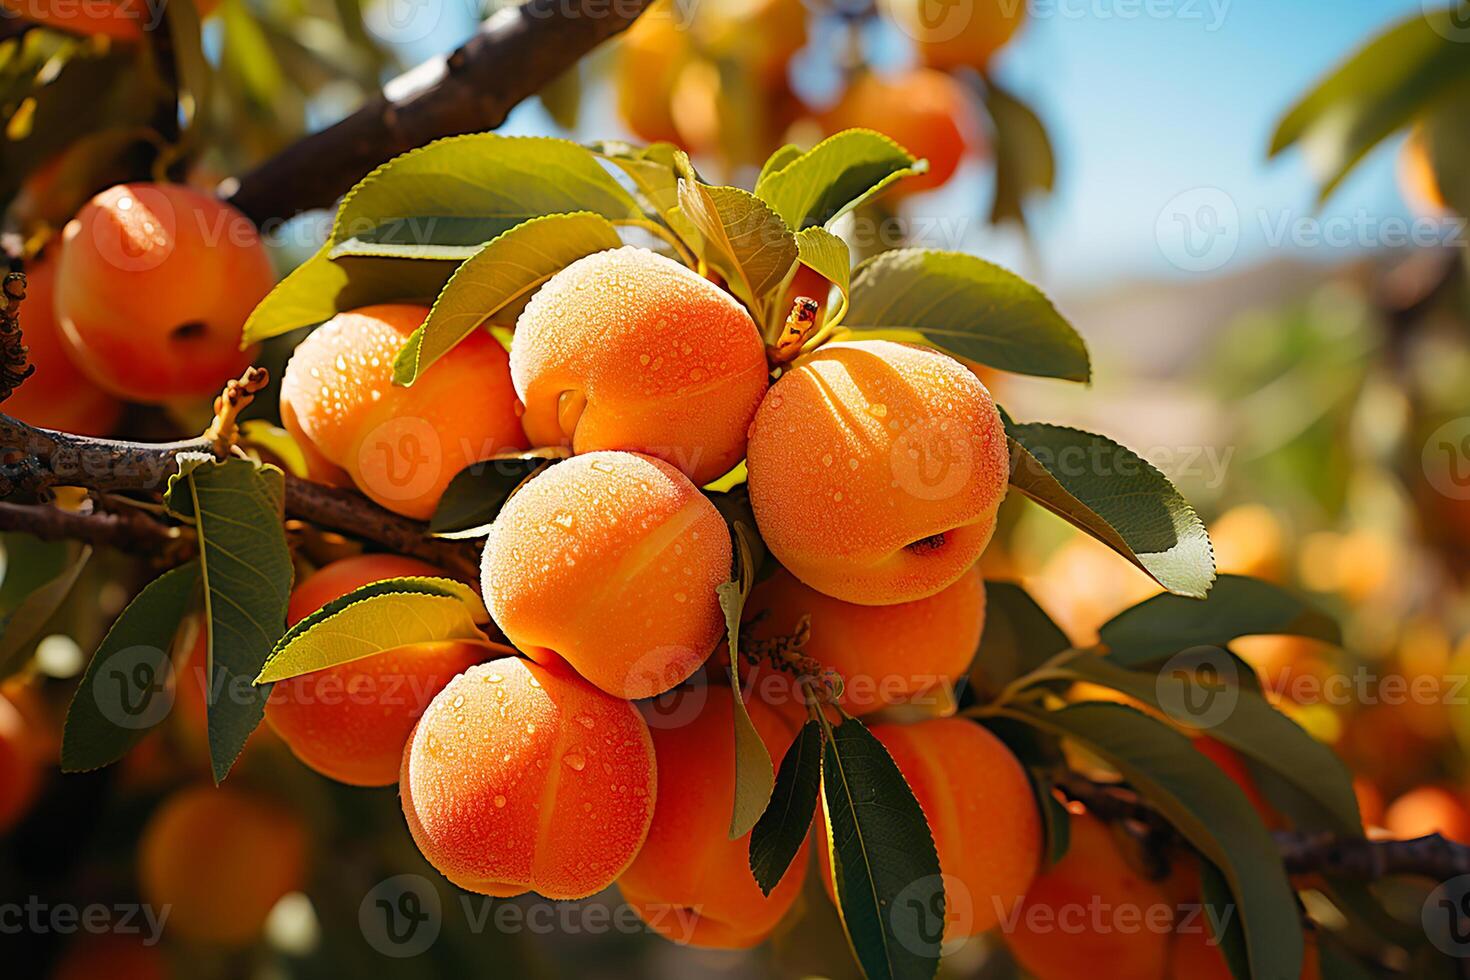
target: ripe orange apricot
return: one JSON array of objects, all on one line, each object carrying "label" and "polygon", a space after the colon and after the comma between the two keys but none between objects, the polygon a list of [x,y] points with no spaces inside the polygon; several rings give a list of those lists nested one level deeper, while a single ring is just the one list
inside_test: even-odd
[{"label": "ripe orange apricot", "polygon": [[1470,809],[1459,795],[1443,786],[1419,786],[1401,795],[1388,806],[1383,818],[1383,825],[1394,838],[1410,839],[1437,833],[1457,843],[1470,844]]},{"label": "ripe orange apricot", "polygon": [[150,403],[215,394],[250,363],[255,350],[240,350],[243,323],[275,282],[271,262],[253,224],[239,211],[207,194],[177,185],[135,183],[115,186],[94,196],[64,228],[56,284],[56,312],[70,350],[81,369],[108,391],[130,400]]},{"label": "ripe orange apricot", "polygon": [[1036,877],[1004,939],[1021,967],[1040,980],[1070,980],[1081,975],[1097,980],[1164,980],[1175,907],[1161,889],[1133,869],[1121,853],[1108,827],[1087,813],[1074,813],[1070,820],[1070,846],[1063,860]]},{"label": "ripe orange apricot", "polygon": [[617,50],[614,74],[618,113],[622,121],[635,136],[646,142],[680,142],[680,135],[672,117],[671,98],[679,73],[692,55],[687,25],[681,25],[673,4],[661,1],[648,8],[623,34]]},{"label": "ripe orange apricot", "polygon": [[[985,617],[985,588],[978,566],[972,566],[954,584],[927,598],[889,606],[863,606],[835,599],[807,586],[783,569],[757,585],[744,608],[752,623],[747,634],[756,641],[793,634],[802,615],[810,616],[810,638],[800,652],[837,672],[844,680],[842,705],[849,714],[864,715],[889,705],[919,701],[942,704],[938,689],[948,687],[965,674],[978,648]],[[796,704],[803,718],[802,699],[791,675],[755,667],[748,674],[759,697],[768,704]]]},{"label": "ripe orange apricot", "polygon": [[898,182],[889,193],[897,197],[932,190],[946,183],[955,173],[967,152],[979,152],[984,144],[972,95],[953,76],[921,67],[890,78],[867,72],[853,82],[838,103],[821,116],[829,134],[855,127],[876,130],[892,138],[912,154],[928,161],[928,172]]},{"label": "ripe orange apricot", "polygon": [[404,813],[413,838],[427,860],[459,888],[504,898],[531,890],[553,900],[591,896],[613,882],[633,860],[646,837],[657,799],[657,772],[648,727],[633,705],[597,690],[568,669],[510,657],[469,668],[439,693],[419,722],[404,754],[400,785]]},{"label": "ripe orange apricot", "polygon": [[[1167,977],[1171,980],[1231,980],[1232,976],[1217,941],[1210,936],[1202,920],[1196,928],[1178,933],[1171,944]],[[1308,934],[1300,980],[1316,980],[1320,975],[1318,946]]]},{"label": "ripe orange apricot", "polygon": [[[404,748],[416,722],[436,694],[455,676],[484,659],[485,647],[469,642],[450,641],[407,645],[274,684],[265,711],[265,719],[304,764],[325,776],[352,786],[389,786],[397,781]],[[304,580],[293,592],[288,607],[288,626],[293,626],[327,603],[371,582],[406,576],[447,577],[442,571],[414,559],[388,555],[360,555],[329,564]]]},{"label": "ripe orange apricot", "polygon": [[542,663],[563,662],[609,695],[632,699],[660,694],[691,676],[708,657],[725,629],[715,589],[730,576],[731,548],[728,528],[716,508],[678,470],[663,461],[630,453],[597,452],[563,461],[538,474],[507,502],[489,530],[483,555],[481,585],[488,610],[501,630],[525,654]]},{"label": "ripe orange apricot", "polygon": [[24,719],[8,698],[0,697],[0,835],[12,829],[28,811],[38,792],[41,780],[41,769],[29,742]]},{"label": "ripe orange apricot", "polygon": [[941,16],[936,19],[923,0],[884,0],[882,8],[904,33],[914,40],[919,57],[926,66],[942,70],[971,67],[981,71],[987,67],[993,55],[1012,38],[1025,19],[1026,5],[1012,0],[979,0],[975,3],[945,5]]},{"label": "ripe orange apricot", "polygon": [[167,935],[187,941],[241,946],[257,936],[276,901],[305,884],[308,835],[297,817],[276,804],[226,787],[198,786],[175,793],[152,815],[142,834],[138,854],[138,881],[143,898],[154,906],[172,908],[165,927]]},{"label": "ripe orange apricot", "polygon": [[[945,899],[945,940],[953,940],[983,934],[1006,920],[1021,903],[1036,875],[1042,846],[1041,823],[1030,784],[1020,764],[1003,742],[983,727],[965,719],[934,719],[911,725],[875,725],[870,731],[883,743],[907,781],[927,819],[939,859]],[[822,841],[818,851],[827,894],[834,895],[826,825],[818,821]]]},{"label": "ripe orange apricot", "polygon": [[[0,8],[15,16],[58,30],[83,35],[103,35],[118,41],[130,42],[142,39],[145,27],[156,18],[147,0],[102,0],[90,3],[58,3],[54,0],[0,0]],[[195,6],[200,17],[208,16],[217,5],[218,0],[196,0]]]},{"label": "ripe orange apricot", "polygon": [[748,449],[749,492],[760,531],[774,556],[802,582],[835,598],[871,606],[924,599],[958,580],[975,562],[993,535],[996,512],[1008,484],[1009,456],[1000,416],[987,390],[970,371],[949,356],[927,348],[876,340],[827,344],[801,359],[769,390],[751,427]]},{"label": "ripe orange apricot", "polygon": [[702,486],[731,470],[745,454],[746,430],[769,383],[764,345],[750,314],[729,294],[678,262],[645,249],[624,246],[584,257],[557,274],[536,293],[518,319],[510,361],[517,394],[525,406],[524,429],[535,445],[567,445],[576,453],[608,449],[634,451],[665,459]]},{"label": "ripe orange apricot", "polygon": [[428,308],[401,303],[366,307],[338,315],[312,333],[296,348],[285,370],[281,393],[282,422],[305,451],[313,478],[338,485],[348,476],[364,494],[389,510],[421,520],[431,516],[451,479],[469,464],[528,446],[517,416],[505,349],[488,332],[476,331],[431,365],[411,387],[393,385],[393,363],[406,338],[426,319]]},{"label": "ripe orange apricot", "polygon": [[[733,737],[733,694],[728,687],[712,686],[702,689],[707,699],[694,719],[673,727],[652,726],[660,792],[647,840],[636,859],[617,881],[625,900],[653,930],[676,942],[697,946],[733,949],[753,946],[764,940],[782,919],[802,889],[807,863],[806,844],[768,897],[761,892],[749,867],[749,833],[734,841],[727,837],[735,791],[735,749]],[[748,706],[753,724],[777,764],[791,743],[794,732],[775,710],[753,699]]]},{"label": "ripe orange apricot", "polygon": [[6,413],[37,426],[92,436],[104,436],[114,429],[123,409],[121,403],[85,376],[71,360],[54,313],[56,266],[53,252],[48,252],[26,267],[27,295],[20,307],[20,324],[30,363],[35,366],[35,372],[15,390],[5,404]]}]

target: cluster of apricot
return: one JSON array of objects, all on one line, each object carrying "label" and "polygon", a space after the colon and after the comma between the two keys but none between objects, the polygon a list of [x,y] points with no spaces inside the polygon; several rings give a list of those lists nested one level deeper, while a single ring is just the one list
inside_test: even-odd
[{"label": "cluster of apricot", "polygon": [[930,164],[929,173],[903,182],[894,192],[907,195],[937,188],[949,180],[966,156],[984,155],[987,143],[972,91],[953,73],[966,69],[985,71],[996,52],[1010,40],[1024,19],[1025,5],[997,0],[946,6],[937,22],[923,0],[885,0],[872,10],[888,28],[912,43],[920,66],[886,74],[859,67],[835,101],[815,113],[791,90],[790,63],[808,42],[808,7],[799,0],[722,0],[685,8],[671,0],[659,0],[632,25],[622,42],[615,73],[619,112],[628,129],[645,142],[667,141],[704,157],[723,157],[734,166],[762,161],[793,126],[808,125],[833,133],[854,127],[881,131]]},{"label": "cluster of apricot", "polygon": [[[541,286],[519,317],[509,355],[487,332],[458,344],[408,388],[392,386],[394,356],[428,311],[412,306],[375,306],[336,316],[299,345],[283,376],[282,420],[301,442],[315,478],[354,484],[388,508],[415,516],[430,515],[453,474],[479,458],[528,445],[565,447],[571,457],[541,471],[511,495],[487,531],[480,584],[488,612],[520,655],[484,660],[487,646],[457,642],[392,650],[278,684],[267,707],[267,721],[305,763],[334,778],[366,786],[398,783],[409,829],[425,856],[455,884],[484,894],[582,898],[616,882],[653,927],[697,944],[736,947],[760,942],[795,899],[807,862],[799,859],[767,898],[748,869],[749,838],[727,839],[735,789],[734,690],[704,670],[728,628],[716,589],[732,576],[731,528],[701,487],[746,462],[754,522],[780,568],[756,586],[745,608],[748,637],[768,651],[802,633],[801,660],[842,676],[841,707],[855,716],[918,700],[939,704],[974,656],[984,620],[984,588],[975,563],[990,539],[1008,475],[1002,420],[984,385],[962,364],[934,350],[882,341],[832,342],[796,360],[772,383],[765,345],[751,316],[729,293],[689,268],[646,249],[623,247],[580,258]],[[1019,900],[1036,867],[1040,824],[1024,771],[999,740],[972,723],[938,719],[911,726],[877,725],[930,817],[945,870],[974,894]],[[749,665],[747,709],[772,758],[779,761],[808,712],[797,675],[770,658]],[[291,601],[292,622],[370,580],[434,571],[408,560],[367,556],[331,564],[300,584]],[[388,691],[388,678],[407,678],[396,701],[324,698],[326,688]],[[389,472],[412,433],[425,476]],[[679,708],[658,707],[671,690]]]},{"label": "cluster of apricot", "polygon": [[103,435],[115,428],[125,402],[161,404],[211,396],[249,365],[256,351],[239,349],[242,327],[248,315],[274,284],[273,266],[253,224],[240,212],[209,195],[179,185],[135,183],[115,186],[96,195],[67,223],[59,239],[27,266],[28,294],[19,314],[34,374],[6,403],[6,412],[33,424],[88,435]]}]

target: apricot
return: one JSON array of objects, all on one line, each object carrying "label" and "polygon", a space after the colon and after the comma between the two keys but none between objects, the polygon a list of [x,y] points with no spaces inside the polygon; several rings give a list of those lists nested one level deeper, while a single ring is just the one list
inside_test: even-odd
[{"label": "apricot", "polygon": [[729,294],[680,263],[645,249],[624,246],[583,257],[555,275],[536,293],[518,319],[510,360],[516,392],[525,406],[524,427],[534,445],[567,445],[576,453],[612,449],[640,452],[667,460],[701,486],[728,472],[744,457],[747,427],[768,386],[768,372],[762,338],[747,311]]},{"label": "apricot", "polygon": [[726,628],[715,589],[731,575],[731,546],[728,527],[712,503],[677,470],[663,461],[630,453],[600,452],[571,458],[540,473],[511,497],[489,529],[483,556],[481,586],[488,610],[504,634],[526,655],[542,663],[564,662],[600,689],[617,697],[633,699],[660,694],[691,676],[708,657]]},{"label": "apricot", "polygon": [[[810,616],[810,637],[800,653],[837,672],[844,679],[842,704],[849,714],[864,715],[893,704],[939,701],[938,690],[950,687],[965,674],[978,648],[985,618],[985,588],[978,566],[972,566],[954,584],[927,598],[889,606],[864,606],[837,600],[803,584],[783,568],[755,587],[745,607],[752,624],[746,634],[756,641],[793,634],[802,615]],[[802,704],[792,676],[757,667],[750,671],[755,690],[766,703]]]},{"label": "apricot", "polygon": [[424,322],[429,310],[419,305],[391,304],[366,307],[338,315],[312,333],[296,348],[285,370],[281,393],[281,421],[305,450],[312,477],[339,485],[346,476],[367,496],[395,513],[423,520],[431,516],[450,480],[469,464],[528,446],[518,421],[506,350],[487,332],[474,332],[428,368],[411,387],[393,385],[393,362],[408,336]]},{"label": "apricot", "polygon": [[[84,3],[59,3],[54,0],[0,0],[0,7],[12,17],[17,17],[58,30],[75,34],[106,36],[118,41],[129,42],[141,40],[146,28],[156,17],[146,0],[100,0]],[[200,17],[208,16],[218,4],[218,0],[196,0],[195,6]]]},{"label": "apricot", "polygon": [[1074,812],[1070,819],[1070,844],[1064,859],[1035,878],[1005,939],[1014,957],[1036,980],[1070,980],[1081,975],[1096,980],[1162,980],[1165,975],[1174,907],[1160,887],[1144,878],[1125,859],[1108,827],[1086,812]]},{"label": "apricot", "polygon": [[1026,5],[1012,0],[979,0],[975,3],[949,5],[939,8],[944,12],[936,21],[926,0],[883,0],[881,8],[914,42],[921,61],[929,67],[946,71],[968,67],[984,71],[995,53],[1009,42],[1025,19]]},{"label": "apricot", "polygon": [[673,3],[659,1],[648,8],[624,33],[618,47],[613,71],[617,110],[622,121],[635,136],[646,142],[680,142],[680,135],[672,116],[671,97],[679,74],[692,55],[689,33],[678,21]]},{"label": "apricot", "polygon": [[1443,787],[1430,785],[1417,787],[1401,795],[1389,805],[1383,816],[1383,825],[1394,838],[1411,839],[1437,833],[1452,841],[1463,844],[1470,844],[1470,810],[1461,796]]},{"label": "apricot", "polygon": [[[625,900],[653,930],[676,942],[697,946],[733,949],[755,946],[769,935],[796,900],[805,878],[807,855],[805,844],[768,898],[756,884],[749,863],[749,833],[734,841],[727,838],[735,792],[735,746],[733,736],[733,695],[729,687],[706,687],[707,698],[695,719],[676,727],[651,728],[660,790],[646,844],[617,882]],[[754,700],[748,706],[752,722],[774,760],[779,764],[795,733],[774,709]]]},{"label": "apricot", "polygon": [[[484,659],[485,647],[469,642],[448,641],[406,645],[274,684],[265,711],[266,720],[302,763],[325,776],[350,785],[381,786],[397,782],[404,749],[415,723],[435,695],[455,676]],[[408,558],[388,555],[360,555],[329,564],[304,580],[293,592],[288,607],[287,626],[293,626],[327,603],[371,582],[406,576],[449,577],[431,565]]]},{"label": "apricot", "polygon": [[145,902],[172,909],[165,927],[169,936],[187,941],[225,945],[245,945],[258,935],[276,901],[304,886],[307,863],[307,834],[298,817],[276,804],[226,787],[199,786],[179,791],[163,803],[144,827],[138,851],[138,882]]},{"label": "apricot", "polygon": [[1445,216],[1451,210],[1445,198],[1433,165],[1426,133],[1421,126],[1415,126],[1402,145],[1396,162],[1396,180],[1401,196],[1414,214],[1419,216],[1439,218]]},{"label": "apricot", "polygon": [[973,565],[994,533],[996,512],[1007,488],[1009,456],[1001,418],[987,390],[962,364],[934,350],[885,340],[830,343],[801,358],[770,390],[752,423],[748,448],[749,492],[760,531],[773,555],[803,583],[837,599],[868,605],[894,604],[929,597],[955,582]]},{"label": "apricot", "polygon": [[84,372],[107,391],[129,400],[150,403],[217,394],[225,381],[238,376],[253,358],[254,350],[240,350],[243,323],[275,282],[271,262],[253,224],[241,212],[206,194],[178,185],[135,183],[115,186],[94,196],[64,228],[56,284],[56,312],[70,353]]},{"label": "apricot", "polygon": [[984,145],[973,97],[952,75],[920,67],[890,78],[867,72],[852,83],[837,104],[824,113],[821,120],[830,134],[854,127],[877,130],[894,140],[915,156],[928,160],[928,172],[896,183],[889,194],[903,196],[939,188],[950,180],[968,152],[980,152]]},{"label": "apricot", "polygon": [[1209,536],[1214,550],[1217,572],[1241,575],[1277,582],[1284,581],[1286,574],[1285,531],[1280,520],[1271,509],[1261,505],[1250,504],[1233,507],[1220,516],[1210,527]]},{"label": "apricot", "polygon": [[[1171,944],[1167,977],[1171,980],[1232,980],[1232,975],[1217,941],[1209,935],[1207,927],[1201,917],[1194,929],[1179,932]],[[1300,980],[1316,980],[1320,975],[1318,946],[1308,934]]]},{"label": "apricot", "polygon": [[25,816],[38,793],[42,772],[30,742],[23,717],[9,699],[0,696],[0,834],[8,832]]},{"label": "apricot", "polygon": [[1089,536],[1077,532],[1053,553],[1038,572],[1028,580],[1027,586],[1038,602],[1077,645],[1090,645],[1098,642],[1100,627],[1118,613],[1158,593],[1160,588],[1147,574],[1117,560],[1117,554],[1106,545]]},{"label": "apricot", "polygon": [[[930,720],[911,725],[875,725],[870,731],[883,743],[904,776],[927,819],[939,859],[945,897],[945,940],[953,940],[982,934],[1004,921],[1020,904],[1036,874],[1042,847],[1041,823],[1030,784],[1020,763],[1001,740],[977,723],[953,718]],[[819,820],[821,843],[819,851],[824,883],[830,898],[834,893],[826,826]]]},{"label": "apricot", "polygon": [[471,667],[442,690],[420,720],[404,754],[400,785],[403,808],[412,836],[426,859],[453,883],[470,891],[503,898],[532,890],[552,899],[583,898],[608,886],[630,865],[647,836],[657,797],[655,754],[646,723],[632,705],[598,690],[567,669],[510,657]]},{"label": "apricot", "polygon": [[20,323],[24,343],[28,349],[28,360],[36,370],[5,402],[5,413],[37,426],[91,436],[104,436],[115,428],[122,411],[121,403],[85,376],[71,360],[54,312],[56,268],[54,253],[48,252],[26,267],[27,295],[20,307]]}]

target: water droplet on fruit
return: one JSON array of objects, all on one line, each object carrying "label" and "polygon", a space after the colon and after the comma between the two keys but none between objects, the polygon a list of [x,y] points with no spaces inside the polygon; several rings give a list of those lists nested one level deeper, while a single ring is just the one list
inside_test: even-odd
[{"label": "water droplet on fruit", "polygon": [[595,719],[589,715],[585,714],[577,715],[575,720],[585,728],[589,730],[593,729],[595,726]]},{"label": "water droplet on fruit", "polygon": [[578,753],[570,753],[563,757],[563,762],[575,771],[579,772],[585,770],[586,761],[584,756]]},{"label": "water droplet on fruit", "polygon": [[494,803],[497,808],[503,808],[506,804],[506,798],[502,795],[496,795],[494,798]]}]

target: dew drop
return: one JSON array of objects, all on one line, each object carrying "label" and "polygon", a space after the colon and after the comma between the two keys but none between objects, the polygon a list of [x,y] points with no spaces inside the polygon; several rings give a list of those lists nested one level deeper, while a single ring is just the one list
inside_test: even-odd
[{"label": "dew drop", "polygon": [[575,771],[579,772],[584,770],[586,765],[585,757],[579,753],[571,753],[563,756],[563,762]]},{"label": "dew drop", "polygon": [[507,803],[505,796],[501,795],[496,795],[494,798],[494,803],[497,808],[503,808]]}]

